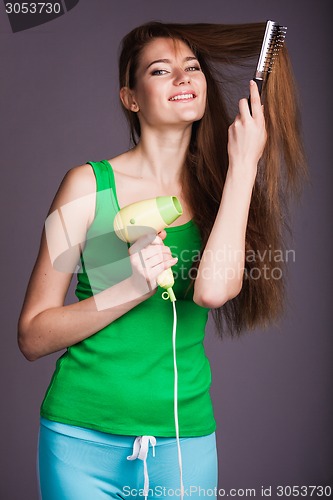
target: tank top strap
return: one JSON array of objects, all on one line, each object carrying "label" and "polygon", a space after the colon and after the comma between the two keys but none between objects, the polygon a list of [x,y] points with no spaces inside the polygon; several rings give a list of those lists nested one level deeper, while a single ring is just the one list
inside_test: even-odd
[{"label": "tank top strap", "polygon": [[103,224],[110,219],[110,216],[114,217],[119,210],[119,207],[117,198],[114,173],[110,163],[106,160],[102,160],[97,162],[91,161],[86,162],[92,166],[96,181],[96,191],[98,194],[96,195],[95,218],[94,222],[91,227],[95,226],[96,218],[104,221]]},{"label": "tank top strap", "polygon": [[95,176],[96,180],[97,191],[102,191],[108,189],[112,189],[114,193],[116,193],[115,180],[113,170],[110,164],[107,160],[102,160],[97,162],[91,161],[86,162],[91,165],[94,171]]}]

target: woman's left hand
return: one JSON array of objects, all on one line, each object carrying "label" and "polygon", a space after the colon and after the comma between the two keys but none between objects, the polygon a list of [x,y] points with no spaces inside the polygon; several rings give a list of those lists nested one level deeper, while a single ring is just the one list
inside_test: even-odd
[{"label": "woman's left hand", "polygon": [[239,113],[229,128],[228,135],[229,170],[241,175],[241,177],[249,177],[254,181],[256,175],[258,162],[263,153],[267,137],[263,108],[261,104],[258,88],[255,82],[251,79],[250,86],[250,98],[251,102],[252,116],[249,109],[248,100],[244,98],[239,101]]}]

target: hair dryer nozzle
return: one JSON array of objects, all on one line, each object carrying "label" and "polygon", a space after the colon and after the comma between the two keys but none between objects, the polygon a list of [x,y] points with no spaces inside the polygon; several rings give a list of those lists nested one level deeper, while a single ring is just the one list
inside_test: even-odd
[{"label": "hair dryer nozzle", "polygon": [[177,197],[175,196],[160,196],[156,198],[157,206],[159,210],[161,216],[167,225],[169,225],[177,219],[183,213],[181,205]]}]

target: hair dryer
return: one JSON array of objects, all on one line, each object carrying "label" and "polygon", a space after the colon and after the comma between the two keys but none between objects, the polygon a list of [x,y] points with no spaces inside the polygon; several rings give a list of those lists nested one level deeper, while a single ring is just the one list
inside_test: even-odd
[{"label": "hair dryer", "polygon": [[[139,238],[144,235],[158,233],[177,219],[183,212],[180,202],[176,196],[160,196],[158,197],[144,200],[130,204],[122,208],[116,215],[114,222],[114,229],[117,236],[124,242],[133,243]],[[174,284],[174,280],[171,267],[161,273],[157,278],[157,282],[161,287],[166,289],[172,303],[176,300],[172,287]]]}]

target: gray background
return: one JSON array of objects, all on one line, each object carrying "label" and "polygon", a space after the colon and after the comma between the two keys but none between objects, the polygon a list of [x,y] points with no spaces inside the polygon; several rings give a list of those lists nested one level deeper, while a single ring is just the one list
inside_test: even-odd
[{"label": "gray background", "polygon": [[13,34],[2,4],[0,8],[1,62],[1,200],[2,204],[1,285],[1,437],[0,498],[6,500],[33,500],[37,498],[35,463],[38,428],[39,406],[53,371],[57,353],[29,364],[19,352],[16,342],[16,326],[26,287],[37,253],[42,226],[53,196],[66,170],[90,160],[108,159],[129,147],[127,127],[121,113],[117,93],[117,56],[120,39],[135,26],[151,19],[178,22],[253,22],[276,19],[288,26],[288,44],[300,90],[304,135],[311,173],[311,184],[306,187],[300,204],[294,206],[292,212],[294,238],[290,245],[296,252],[296,259],[289,266],[288,306],[281,324],[266,331],[256,331],[237,341],[219,341],[213,336],[210,320],[207,331],[207,353],[211,361],[213,373],[212,394],[218,426],[219,488],[256,488],[256,497],[261,497],[261,486],[273,488],[271,498],[278,498],[275,491],[276,485],[332,485],[332,339],[331,220],[331,148],[328,141],[329,118],[332,102],[328,67],[331,63],[329,1],[256,0],[152,1],[81,0],[77,6],[65,15],[44,25]]}]

